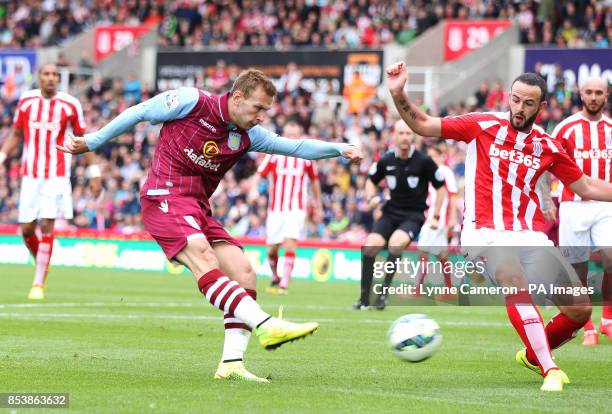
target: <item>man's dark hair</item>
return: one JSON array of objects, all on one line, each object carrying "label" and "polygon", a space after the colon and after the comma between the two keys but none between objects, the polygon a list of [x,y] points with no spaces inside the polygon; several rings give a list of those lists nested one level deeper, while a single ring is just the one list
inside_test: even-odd
[{"label": "man's dark hair", "polygon": [[515,79],[512,83],[511,88],[517,81],[528,85],[535,86],[539,87],[541,91],[541,96],[540,103],[546,99],[546,95],[547,87],[546,82],[542,76],[536,73],[531,72],[527,72],[522,74]]}]

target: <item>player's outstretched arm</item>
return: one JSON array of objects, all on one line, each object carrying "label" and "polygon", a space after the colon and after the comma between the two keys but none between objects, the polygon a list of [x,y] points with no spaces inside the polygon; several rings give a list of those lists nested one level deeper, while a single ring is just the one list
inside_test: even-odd
[{"label": "player's outstretched arm", "polygon": [[406,65],[403,61],[399,62],[386,68],[387,81],[389,90],[400,116],[415,133],[423,136],[436,137],[441,137],[441,121],[439,117],[433,117],[428,115],[411,102],[409,100],[404,90],[408,75]]},{"label": "player's outstretched arm", "polygon": [[22,129],[18,128],[14,128],[10,136],[5,140],[0,148],[0,165],[3,164],[6,159],[15,149],[18,145],[22,137],[23,133]]},{"label": "player's outstretched arm", "polygon": [[550,173],[546,170],[541,176],[536,185],[539,190],[542,197],[541,204],[542,211],[546,220],[550,221],[554,221],[556,218],[556,207],[553,201],[551,191],[551,177]]},{"label": "player's outstretched arm", "polygon": [[137,105],[128,108],[97,132],[87,134],[82,137],[75,137],[68,139],[65,146],[57,146],[57,149],[68,153],[77,154],[95,150],[111,139],[133,129],[139,122],[148,121],[154,124],[162,122],[184,118],[195,106],[200,95],[196,88],[180,88],[165,92]]},{"label": "player's outstretched arm", "polygon": [[612,184],[605,181],[593,178],[584,174],[577,180],[568,186],[576,194],[583,198],[592,200],[612,202]]},{"label": "player's outstretched arm", "polygon": [[359,163],[363,158],[363,154],[361,148],[351,144],[332,143],[311,139],[288,139],[271,132],[260,126],[255,126],[248,131],[249,137],[251,141],[250,151],[264,152],[270,154],[277,154],[313,160],[343,156],[354,162]]}]

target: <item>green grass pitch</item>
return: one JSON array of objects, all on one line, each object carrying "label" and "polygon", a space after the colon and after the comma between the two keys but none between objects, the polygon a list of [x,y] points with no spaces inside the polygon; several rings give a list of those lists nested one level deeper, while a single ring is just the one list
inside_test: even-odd
[{"label": "green grass pitch", "polygon": [[[154,273],[55,268],[50,271],[46,301],[31,303],[26,298],[33,274],[33,267],[0,265],[0,392],[70,392],[70,409],[51,412],[90,413],[289,413],[312,412],[337,413],[530,413],[612,412],[608,399],[612,383],[612,344],[604,337],[600,347],[585,350],[576,339],[555,353],[558,362],[572,381],[561,394],[540,393],[541,378],[514,363],[514,354],[522,343],[507,321],[504,307],[393,307],[380,311],[357,312],[349,309],[357,294],[357,284],[294,281],[288,297],[273,297],[264,293],[265,279],[259,282],[259,302],[271,314],[282,304],[286,318],[298,321],[319,320],[322,328],[313,336],[268,353],[252,338],[246,357],[247,367],[258,375],[271,375],[272,384],[252,384],[221,382],[212,379],[221,352],[223,332],[220,314],[202,299],[191,277]],[[394,359],[386,345],[386,332],[391,321],[405,313],[426,313],[440,323],[444,339],[440,351],[432,358],[416,365]],[[41,413],[41,409],[15,411]],[[542,311],[548,320],[553,311]],[[598,319],[602,309],[595,309]]]}]

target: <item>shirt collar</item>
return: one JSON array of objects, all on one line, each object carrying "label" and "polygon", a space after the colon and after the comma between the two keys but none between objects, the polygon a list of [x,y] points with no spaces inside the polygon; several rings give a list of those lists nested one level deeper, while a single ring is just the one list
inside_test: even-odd
[{"label": "shirt collar", "polygon": [[581,110],[578,115],[584,120],[588,122],[593,122],[597,123],[603,121],[601,120],[605,120],[605,114],[602,113],[598,120],[593,121],[587,118]]},{"label": "shirt collar", "polygon": [[219,106],[221,117],[224,122],[229,125],[230,124],[229,107],[228,102],[229,96],[229,92],[220,96],[219,101]]},{"label": "shirt collar", "polygon": [[[416,146],[413,144],[412,144],[409,151],[408,158],[408,159],[412,158],[413,155],[416,149]],[[396,158],[400,159],[400,154],[398,150],[396,149],[394,150]]]}]

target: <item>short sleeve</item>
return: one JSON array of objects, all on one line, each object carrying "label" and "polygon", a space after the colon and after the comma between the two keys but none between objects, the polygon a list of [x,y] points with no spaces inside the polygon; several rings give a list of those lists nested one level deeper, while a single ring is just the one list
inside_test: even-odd
[{"label": "short sleeve", "polygon": [[382,159],[377,162],[373,163],[368,173],[368,177],[373,183],[377,184],[384,178],[385,174],[385,162],[383,157]]},{"label": "short sleeve", "polygon": [[25,124],[25,115],[23,110],[22,109],[22,101],[20,101],[17,106],[15,112],[13,119],[13,128],[18,129],[23,129]]},{"label": "short sleeve", "polygon": [[458,192],[458,188],[455,176],[453,172],[449,167],[445,166],[439,167],[439,171],[441,171],[444,176],[444,180],[446,188],[449,194],[455,194]]},{"label": "short sleeve", "polygon": [[261,176],[265,177],[273,169],[275,164],[273,159],[273,155],[267,154],[258,168],[257,171]]},{"label": "short sleeve", "polygon": [[318,180],[318,173],[315,161],[310,161],[307,166],[306,168],[306,172],[309,177],[312,181]]},{"label": "short sleeve", "polygon": [[569,156],[565,151],[553,152],[553,162],[549,168],[549,171],[553,174],[567,187],[582,177],[583,172]]},{"label": "short sleeve", "polygon": [[86,131],[85,119],[84,118],[82,106],[78,100],[75,100],[74,107],[75,105],[75,113],[72,118],[71,123],[73,131],[75,135],[79,136],[83,135]]},{"label": "short sleeve", "polygon": [[465,115],[450,117],[445,117],[441,119],[441,134],[442,138],[468,142],[472,141],[483,129],[483,122],[487,122],[487,118],[485,118],[484,114],[470,113]]},{"label": "short sleeve", "polygon": [[439,189],[440,187],[444,186],[445,182],[445,177],[443,172],[431,158],[427,157],[425,164],[425,168],[427,180],[430,182],[435,189]]}]

